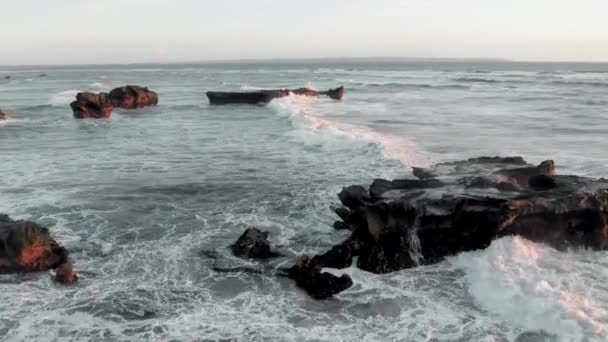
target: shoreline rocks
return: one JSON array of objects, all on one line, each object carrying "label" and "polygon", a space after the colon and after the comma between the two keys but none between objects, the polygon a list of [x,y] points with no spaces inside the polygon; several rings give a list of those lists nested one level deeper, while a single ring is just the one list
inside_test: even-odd
[{"label": "shoreline rocks", "polygon": [[70,104],[75,118],[109,118],[112,112],[115,107],[126,109],[134,109],[158,105],[158,94],[144,87],[129,85],[126,86],[113,89],[110,93],[98,93],[98,94],[87,92],[78,93],[75,101]]},{"label": "shoreline rocks", "polygon": [[68,251],[52,238],[48,229],[30,221],[15,221],[11,219],[6,215],[0,214],[0,274],[30,272],[40,272],[53,269],[56,270],[56,281],[63,284],[70,284],[76,282],[78,278],[74,272],[72,264],[70,260]]},{"label": "shoreline rocks", "polygon": [[338,276],[322,271],[323,268],[343,269],[351,266],[354,261],[359,269],[380,274],[437,263],[457,253],[487,248],[495,239],[516,235],[563,251],[573,246],[608,251],[608,180],[556,174],[554,161],[548,160],[536,166],[528,164],[520,157],[484,157],[438,164],[428,169],[413,169],[414,178],[390,180],[375,179],[369,187],[355,185],[344,188],[337,196],[344,206],[333,209],[340,219],[334,227],[351,230],[351,236],[328,251],[312,257],[299,256],[294,266],[286,270],[286,275],[315,299],[326,299],[352,286],[352,279],[347,275]]}]

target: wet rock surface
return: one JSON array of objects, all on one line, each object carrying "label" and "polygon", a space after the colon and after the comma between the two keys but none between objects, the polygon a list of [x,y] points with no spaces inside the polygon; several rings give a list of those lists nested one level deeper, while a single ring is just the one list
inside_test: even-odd
[{"label": "wet rock surface", "polygon": [[78,279],[74,273],[72,265],[68,257],[68,251],[60,245],[52,238],[48,229],[33,222],[25,221],[15,221],[11,219],[6,215],[0,214],[0,273],[40,272],[52,269],[56,269],[56,280],[61,283],[67,284],[75,282]]},{"label": "wet rock surface", "polygon": [[375,180],[370,187],[352,186],[345,188],[338,196],[344,207],[338,213],[342,220],[334,225],[349,228],[353,233],[348,240],[329,251],[331,258],[323,254],[314,258],[322,258],[325,267],[341,268],[349,264],[353,257],[358,256],[357,267],[375,273],[385,273],[440,261],[446,256],[487,247],[494,239],[509,235],[517,235],[561,249],[579,246],[595,249],[608,249],[608,180],[556,175],[554,161],[548,160],[536,166],[527,164],[521,157],[484,157],[450,163],[439,164],[429,169],[415,169],[414,174],[419,179],[395,180]]},{"label": "wet rock surface", "polygon": [[271,250],[271,244],[268,239],[269,233],[265,231],[262,231],[256,228],[250,228],[245,231],[231,247],[233,254],[238,257],[256,259],[266,259],[279,256],[279,254]]},{"label": "wet rock surface", "polygon": [[288,270],[288,277],[295,280],[297,286],[303,289],[312,297],[316,299],[326,299],[347,289],[353,285],[352,279],[346,274],[339,277],[327,272],[322,272],[322,267],[319,263],[307,256],[300,256],[293,267]]}]

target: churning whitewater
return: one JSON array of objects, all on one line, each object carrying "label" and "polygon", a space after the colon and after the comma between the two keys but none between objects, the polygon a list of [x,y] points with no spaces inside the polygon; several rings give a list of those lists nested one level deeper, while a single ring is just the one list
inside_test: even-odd
[{"label": "churning whitewater", "polygon": [[[0,213],[41,223],[70,251],[81,280],[69,288],[54,283],[50,273],[0,276],[0,340],[103,340],[185,341],[221,339],[323,341],[345,340],[456,341],[603,341],[608,338],[608,253],[583,250],[560,251],[516,237],[499,239],[485,250],[457,254],[438,264],[381,275],[369,273],[354,267],[339,271],[351,275],[355,285],[329,301],[314,301],[287,279],[276,279],[271,269],[292,264],[296,255],[321,253],[348,236],[332,228],[338,192],[347,185],[371,183],[372,178],[412,177],[410,167],[485,155],[520,155],[535,164],[547,159],[556,159],[559,172],[594,177],[608,177],[607,141],[608,65],[590,64],[332,64],[312,63],[286,64],[97,66],[0,68],[0,92],[0,107],[11,115],[0,123]],[[124,84],[143,84],[160,93],[160,105],[132,112],[116,109],[109,120],[73,120],[69,105],[78,91],[106,92]],[[245,90],[308,87],[328,89],[341,85],[347,89],[344,101],[294,96],[274,100],[267,106],[209,106],[204,92],[210,90]],[[248,226],[269,230],[272,242],[285,257],[265,265],[261,274],[213,272],[214,262],[223,267],[261,266],[232,256],[228,247]],[[208,257],[209,251],[219,255],[216,261]]]}]

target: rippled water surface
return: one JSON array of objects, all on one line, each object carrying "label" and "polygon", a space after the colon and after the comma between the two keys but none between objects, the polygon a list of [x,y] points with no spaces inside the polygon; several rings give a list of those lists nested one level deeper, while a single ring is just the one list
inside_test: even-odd
[{"label": "rippled water surface", "polygon": [[[191,341],[222,339],[324,341],[346,340],[459,341],[603,341],[608,337],[608,255],[604,252],[576,251],[564,253],[517,238],[500,239],[486,250],[458,255],[436,265],[381,276],[352,268],[347,270],[356,285],[331,300],[318,302],[309,298],[289,281],[272,276],[275,267],[292,262],[294,254],[321,252],[346,236],[331,229],[336,194],[343,186],[368,183],[376,177],[391,178],[409,176],[411,166],[483,155],[521,155],[533,163],[555,158],[559,172],[599,177],[608,175],[608,66],[595,64],[344,64],[288,63],[282,64],[31,67],[0,67],[0,90],[0,107],[12,114],[8,122],[0,122],[0,212],[45,224],[71,252],[82,281],[74,287],[56,286],[48,274],[0,275],[0,340]],[[116,110],[108,120],[74,120],[68,105],[78,91],[106,91],[125,84],[141,84],[160,93],[159,107],[133,111]],[[344,85],[347,93],[343,102],[294,96],[277,100],[266,106],[209,106],[204,91],[310,86],[323,89]],[[231,257],[226,248],[249,225],[265,228],[286,258],[261,266]],[[260,267],[264,274],[214,273],[208,251],[218,252],[221,265]]]}]

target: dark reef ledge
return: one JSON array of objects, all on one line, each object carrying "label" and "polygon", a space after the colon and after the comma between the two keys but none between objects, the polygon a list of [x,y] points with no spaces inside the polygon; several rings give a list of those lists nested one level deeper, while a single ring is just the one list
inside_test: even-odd
[{"label": "dark reef ledge", "polygon": [[520,157],[484,157],[455,162],[438,164],[429,169],[414,168],[415,179],[375,180],[369,187],[351,186],[344,188],[338,196],[344,206],[335,210],[340,219],[334,226],[352,231],[351,236],[325,253],[310,258],[303,256],[289,272],[289,276],[315,298],[326,298],[349,287],[350,279],[321,276],[321,268],[345,268],[351,265],[355,257],[358,268],[375,273],[386,273],[439,262],[447,256],[488,247],[494,239],[514,234],[562,250],[572,247],[582,247],[600,250],[608,249],[608,180],[556,174],[553,161],[548,160],[537,166],[529,165]]}]

